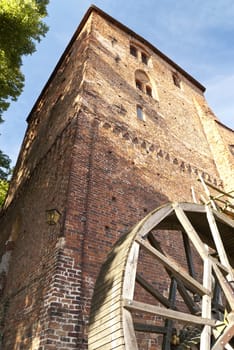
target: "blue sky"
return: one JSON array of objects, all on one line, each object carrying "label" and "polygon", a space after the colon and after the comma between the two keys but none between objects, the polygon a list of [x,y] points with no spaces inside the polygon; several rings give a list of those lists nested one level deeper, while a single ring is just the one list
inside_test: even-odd
[{"label": "blue sky", "polygon": [[234,0],[195,0],[191,1],[185,0],[146,0],[142,1],[136,0],[99,0],[91,2],[86,0],[51,0],[48,9],[49,16],[46,21],[50,28],[48,34],[37,47],[37,52],[24,59],[23,71],[26,78],[24,91],[17,102],[11,104],[9,109],[4,115],[5,122],[0,125],[0,149],[12,158],[12,165],[16,161],[26,128],[26,119],[34,103],[83,16],[92,3],[100,8],[145,38],[184,69],[206,87],[206,97],[209,104],[221,122],[234,129]]}]

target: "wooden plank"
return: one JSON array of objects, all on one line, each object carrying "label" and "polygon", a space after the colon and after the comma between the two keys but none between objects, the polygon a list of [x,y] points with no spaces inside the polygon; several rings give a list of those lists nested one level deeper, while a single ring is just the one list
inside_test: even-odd
[{"label": "wooden plank", "polygon": [[117,307],[111,310],[111,314],[107,309],[90,317],[90,325],[94,330],[94,327],[98,327],[107,322],[119,316],[120,317],[122,317],[122,309],[119,304],[115,306]]},{"label": "wooden plank", "polygon": [[166,332],[166,328],[164,327],[154,325],[150,324],[134,323],[134,327],[135,331],[147,333],[152,333],[165,334]]},{"label": "wooden plank", "polygon": [[96,285],[95,288],[93,295],[93,301],[94,303],[96,296],[97,298],[100,293],[107,293],[110,289],[115,290],[120,288],[120,285],[122,285],[122,281],[123,279],[121,275],[116,279],[114,279],[112,283],[104,283],[97,288],[96,289]]},{"label": "wooden plank", "polygon": [[121,271],[123,271],[127,257],[127,255],[123,257],[120,256],[119,259],[115,259],[115,262],[114,260],[112,265],[106,266],[100,270],[100,273],[97,282],[97,286],[98,288],[100,284],[102,286],[106,279],[110,276],[115,276],[115,273]]},{"label": "wooden plank", "polygon": [[212,350],[222,350],[225,346],[232,338],[234,335],[234,323],[231,323],[225,328],[221,335],[220,335],[211,349]]},{"label": "wooden plank", "polygon": [[123,326],[124,336],[125,346],[125,350],[138,350],[138,346],[135,334],[134,326],[132,318],[131,313],[130,311],[124,308],[123,307],[122,313],[123,311]]},{"label": "wooden plank", "polygon": [[195,230],[187,217],[181,207],[177,204],[175,204],[174,207],[177,217],[185,231],[195,247],[199,255],[200,255],[202,259],[206,258],[206,249],[205,251],[204,245],[199,236]]},{"label": "wooden plank", "polygon": [[177,283],[177,287],[180,294],[189,310],[192,314],[196,314],[199,310],[193,299],[191,297],[187,290],[181,281],[177,278],[176,277]]},{"label": "wooden plank", "polygon": [[93,315],[95,313],[101,313],[103,310],[107,309],[111,310],[113,305],[116,306],[118,303],[120,306],[120,302],[121,296],[119,293],[117,296],[112,298],[106,302],[102,304],[98,305],[97,303],[96,307],[91,309],[90,315]]},{"label": "wooden plank", "polygon": [[228,216],[222,213],[218,212],[214,212],[213,214],[219,221],[224,223],[232,228],[234,228],[234,220],[232,219]]},{"label": "wooden plank", "polygon": [[138,273],[136,276],[136,281],[148,292],[160,302],[160,303],[166,307],[170,307],[170,301],[166,298],[150,284],[140,275]]},{"label": "wooden plank", "polygon": [[[94,343],[92,346],[93,347],[88,347],[88,350],[110,350],[110,344],[106,343],[108,344],[101,345],[103,346],[97,348],[97,346],[96,348]],[[112,343],[112,347],[111,350],[125,350],[125,348],[124,344],[116,345],[115,347]]]},{"label": "wooden plank", "polygon": [[[177,275],[176,279],[177,283],[177,287],[180,294],[184,300],[185,303],[188,308],[192,314],[194,314],[199,310],[190,296],[187,290],[180,279],[179,279]],[[160,246],[160,245],[151,232],[148,236],[148,239],[150,243],[154,248],[158,250],[163,254],[163,252]],[[165,269],[170,278],[173,278],[173,274],[167,269]]]},{"label": "wooden plank", "polygon": [[202,177],[203,176],[199,175],[199,179],[203,186],[205,192],[207,196],[210,200],[209,202],[210,202],[214,210],[218,210],[217,209],[215,202],[212,199],[212,197],[205,181]]},{"label": "wooden plank", "polygon": [[95,310],[105,305],[111,301],[111,300],[115,300],[115,302],[118,298],[120,301],[122,294],[122,284],[119,284],[119,288],[114,290],[110,288],[110,290],[109,291],[105,293],[101,293],[95,297],[94,302],[93,304],[92,302],[92,309],[96,309]]},{"label": "wooden plank", "polygon": [[149,214],[143,221],[141,226],[138,230],[137,235],[140,237],[144,237],[156,226],[166,217],[173,211],[172,205],[170,204],[156,210],[156,211]]},{"label": "wooden plank", "polygon": [[[137,265],[139,253],[139,248],[140,248],[138,243],[134,241],[131,248],[126,265],[124,280],[123,289],[123,297],[126,298],[132,299],[134,294],[135,286],[136,275]],[[125,344],[126,350],[137,350],[138,348],[137,341],[135,335],[133,322],[131,314],[127,309],[123,309],[123,327]]]},{"label": "wooden plank", "polygon": [[202,325],[209,325],[213,327],[215,327],[215,325],[216,321],[211,319],[205,318],[200,317],[181,312],[160,307],[157,306],[144,303],[135,301],[134,300],[124,299],[123,302],[123,306],[128,309],[131,310],[136,311],[140,311],[157,315],[167,319],[176,320],[186,324],[187,323]]},{"label": "wooden plank", "polygon": [[99,286],[107,286],[112,284],[115,279],[120,278],[123,276],[124,270],[124,265],[118,270],[112,270],[107,272],[103,277],[101,275],[99,282],[95,288],[99,288]]},{"label": "wooden plank", "polygon": [[89,344],[97,343],[98,342],[102,340],[102,339],[111,335],[114,335],[119,332],[123,328],[122,326],[122,322],[117,322],[119,323],[111,324],[110,322],[109,327],[108,327],[97,332],[91,336],[89,336]]},{"label": "wooden plank", "polygon": [[139,245],[135,240],[132,245],[131,249],[129,253],[125,269],[123,287],[123,297],[129,298],[132,299],[134,294],[135,286],[136,275],[137,265],[139,253]]},{"label": "wooden plank", "polygon": [[[107,344],[109,345],[109,349],[112,349],[115,345],[115,347],[119,345],[123,345],[124,343],[123,331],[124,330],[120,329],[119,330],[102,338],[91,344],[89,344],[89,349],[97,349]],[[93,347],[92,345],[93,343]]]},{"label": "wooden plank", "polygon": [[184,269],[179,265],[178,265],[174,259],[166,257],[154,248],[148,243],[142,239],[137,239],[137,240],[142,247],[152,255],[169,270],[171,271],[173,275],[178,276],[181,281],[191,289],[195,292],[199,294],[200,295],[209,294],[211,293],[198,282],[188,274],[186,270]]},{"label": "wooden plank", "polygon": [[194,278],[196,277],[195,270],[193,262],[192,253],[191,249],[190,242],[186,233],[184,232],[182,232],[183,240],[185,251],[187,263],[190,275]]},{"label": "wooden plank", "polygon": [[[231,198],[234,198],[234,195],[231,195],[232,192],[234,192],[234,190],[233,190],[226,192],[222,190],[214,185],[208,182],[203,179],[204,183],[209,187],[224,195],[225,196],[227,196]],[[198,179],[199,181],[201,180],[199,179]]]},{"label": "wooden plank", "polygon": [[211,256],[209,256],[209,258],[212,262],[218,266],[220,270],[227,275],[229,273],[229,269],[225,266],[221,264],[218,260],[218,259],[215,258]]},{"label": "wooden plank", "polygon": [[120,313],[117,313],[119,314],[112,316],[114,317],[109,317],[104,320],[103,321],[102,323],[98,324],[94,323],[91,325],[89,325],[89,333],[90,337],[91,337],[97,333],[111,326],[109,325],[111,324],[115,324],[122,321],[122,317]]},{"label": "wooden plank", "polygon": [[[205,288],[206,288],[212,292],[212,264],[210,258],[209,260],[208,251],[208,246],[207,248],[207,257],[204,261],[203,283],[203,284]],[[209,325],[205,325],[202,331],[201,335],[200,346],[200,350],[205,350],[210,349],[211,343],[211,328]],[[211,309],[212,299],[209,295],[204,295],[202,299],[202,317],[205,318],[210,318],[211,320]]]},{"label": "wooden plank", "polygon": [[98,320],[109,314],[111,319],[111,315],[116,315],[116,314],[121,312],[121,302],[119,301],[112,304],[110,303],[101,308],[97,308],[96,310],[91,309],[90,316],[90,320],[91,318],[92,322],[96,322]]},{"label": "wooden plank", "polygon": [[212,235],[219,257],[221,264],[223,265],[229,270],[230,280],[234,281],[234,275],[230,264],[227,257],[221,237],[212,212],[210,208],[207,206],[206,205],[207,219],[209,223]]},{"label": "wooden plank", "polygon": [[230,306],[231,310],[234,310],[234,300],[233,291],[227,280],[223,275],[217,266],[217,265],[212,262],[212,267],[219,282],[220,286],[223,291],[228,302]]},{"label": "wooden plank", "polygon": [[[183,202],[179,203],[179,204],[181,208],[183,211],[188,212],[201,213],[205,213],[205,210],[204,205],[200,204],[190,203],[186,202]],[[176,207],[178,204],[178,203],[174,203],[173,207]]]}]

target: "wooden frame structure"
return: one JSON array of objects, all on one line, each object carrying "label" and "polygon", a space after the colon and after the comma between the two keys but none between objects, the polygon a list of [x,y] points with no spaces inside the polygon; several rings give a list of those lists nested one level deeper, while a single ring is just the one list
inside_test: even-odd
[{"label": "wooden frame structure", "polygon": [[225,215],[213,210],[208,206],[188,203],[170,203],[151,212],[128,233],[120,238],[111,251],[101,269],[95,288],[91,307],[89,331],[89,350],[101,349],[106,350],[114,349],[119,350],[155,349],[168,350],[181,349],[220,350],[224,349],[229,350],[234,349],[232,345],[234,334],[234,291],[233,286],[234,276],[233,272],[234,254],[234,221]]}]

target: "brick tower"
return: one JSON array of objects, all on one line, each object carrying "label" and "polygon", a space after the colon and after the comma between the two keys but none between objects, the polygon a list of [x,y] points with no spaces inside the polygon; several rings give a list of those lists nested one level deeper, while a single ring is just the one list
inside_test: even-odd
[{"label": "brick tower", "polygon": [[154,208],[171,201],[192,202],[191,186],[197,194],[202,190],[197,178],[199,174],[209,182],[226,190],[233,188],[233,131],[220,123],[209,108],[203,95],[205,88],[181,68],[147,41],[93,5],[86,14],[48,81],[27,119],[28,126],[0,221],[1,237],[0,245],[1,261],[0,267],[1,281],[1,321],[2,349],[41,350],[87,349],[87,330],[90,306],[94,285],[101,265],[113,245],[122,234]]}]

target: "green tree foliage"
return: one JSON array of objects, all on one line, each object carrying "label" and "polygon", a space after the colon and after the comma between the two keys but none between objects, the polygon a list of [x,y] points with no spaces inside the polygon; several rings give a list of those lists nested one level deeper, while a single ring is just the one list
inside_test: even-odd
[{"label": "green tree foliage", "polygon": [[9,157],[6,155],[0,150],[0,180],[5,180],[7,181],[11,172],[11,168],[10,165],[11,161]]},{"label": "green tree foliage", "polygon": [[8,108],[10,100],[15,101],[22,91],[24,84],[24,77],[20,69],[22,64],[22,56],[32,54],[36,49],[35,44],[40,41],[41,37],[45,36],[48,29],[46,25],[42,20],[47,14],[46,7],[49,1],[50,0],[0,0],[0,119],[3,112]]},{"label": "green tree foliage", "polygon": [[6,196],[9,185],[9,176],[11,173],[11,169],[10,165],[11,161],[10,158],[1,151],[0,152],[0,209],[3,204]]},{"label": "green tree foliage", "polygon": [[0,180],[0,208],[1,208],[5,200],[6,195],[8,190],[9,184],[9,182],[5,180]]}]

